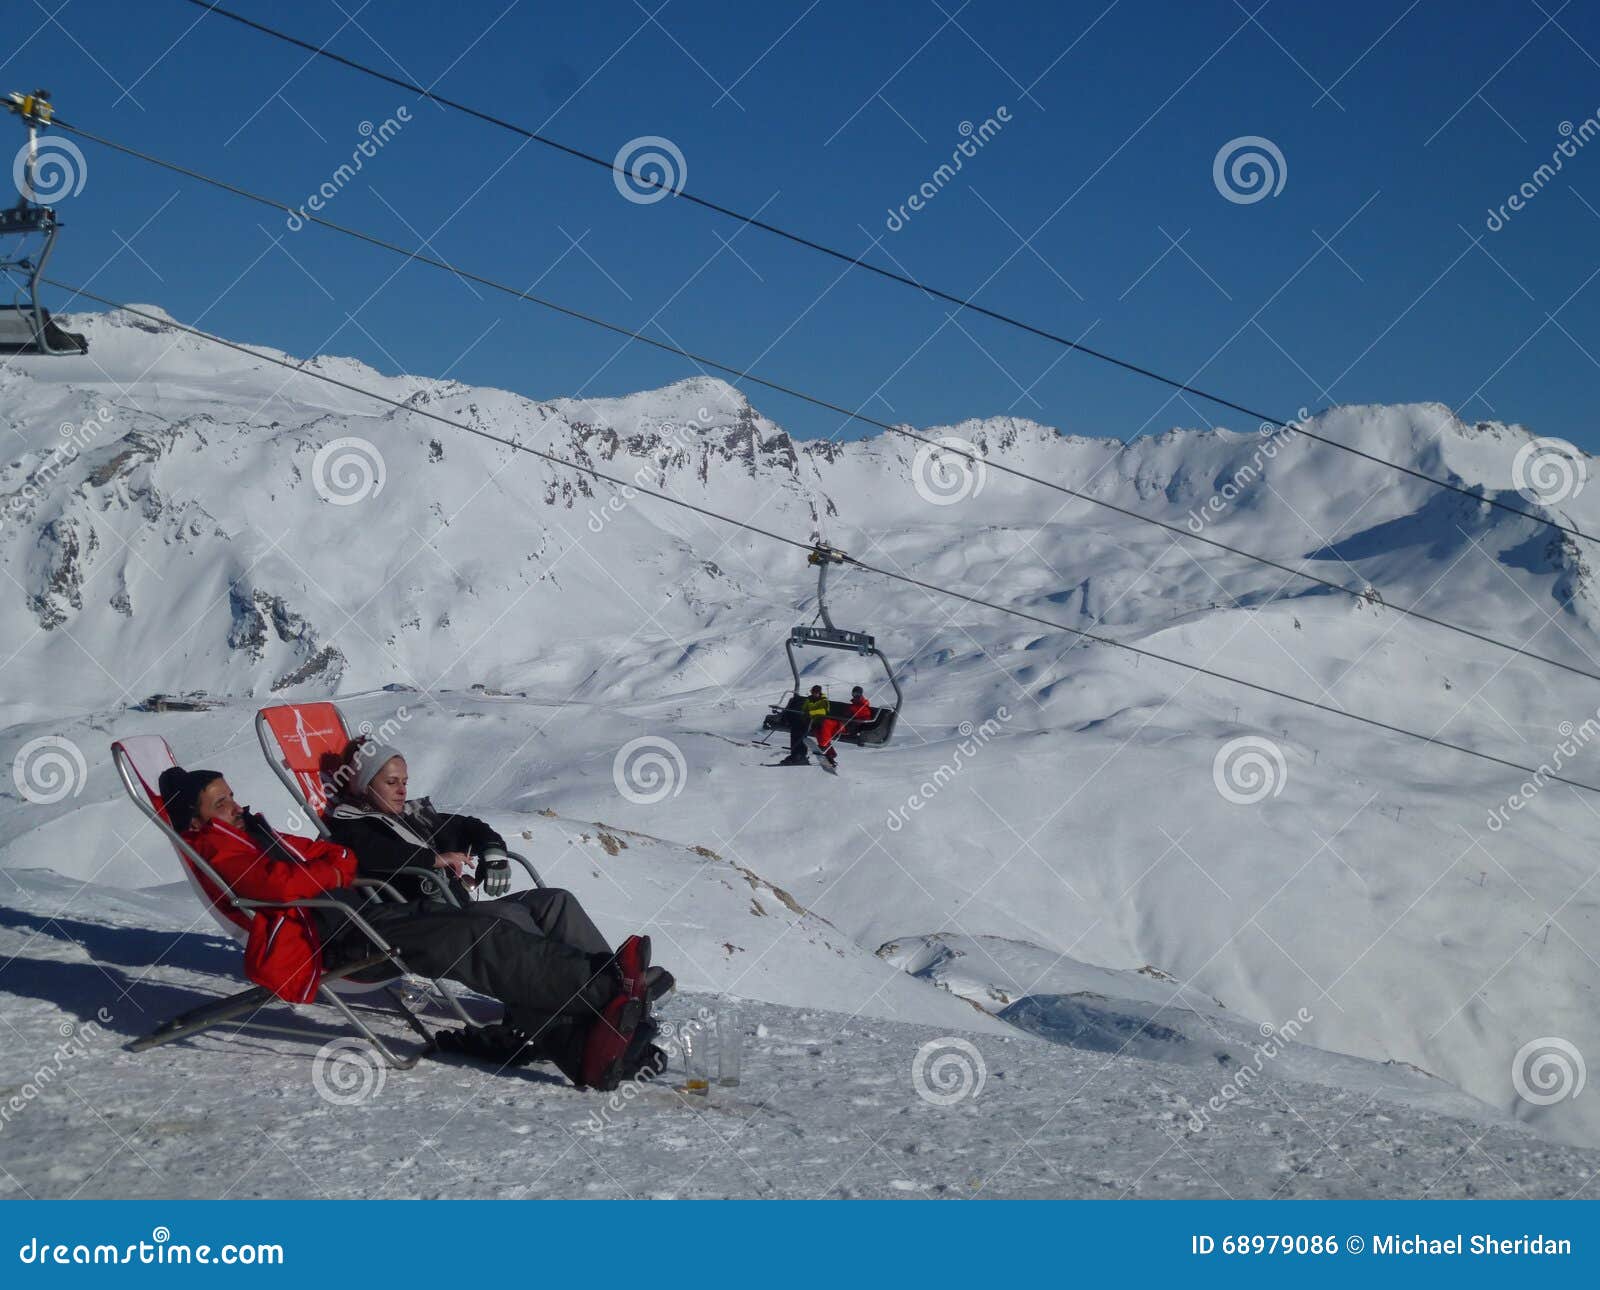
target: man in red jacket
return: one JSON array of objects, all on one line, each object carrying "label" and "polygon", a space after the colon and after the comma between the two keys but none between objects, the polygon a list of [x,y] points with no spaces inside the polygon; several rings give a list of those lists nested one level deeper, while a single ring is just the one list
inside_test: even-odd
[{"label": "man in red jacket", "polygon": [[851,698],[848,710],[847,728],[858,728],[871,722],[874,714],[871,706],[864,694],[863,686],[852,687]]},{"label": "man in red jacket", "polygon": [[[553,1061],[579,1086],[610,1087],[660,1059],[647,1040],[655,1031],[652,1023],[632,1042],[648,1016],[649,937],[629,937],[614,955],[589,954],[542,934],[511,901],[485,902],[462,909],[429,900],[385,904],[350,886],[356,875],[356,855],[333,842],[280,835],[262,818],[240,807],[220,772],[170,768],[161,775],[159,789],[170,823],[240,899],[277,902],[319,898],[355,908],[398,953],[409,971],[432,978],[447,977],[500,1000],[506,1006],[506,1025],[539,1055]],[[362,931],[337,907],[254,910],[246,952],[246,976],[292,1003],[313,999],[323,973],[376,952]]]}]

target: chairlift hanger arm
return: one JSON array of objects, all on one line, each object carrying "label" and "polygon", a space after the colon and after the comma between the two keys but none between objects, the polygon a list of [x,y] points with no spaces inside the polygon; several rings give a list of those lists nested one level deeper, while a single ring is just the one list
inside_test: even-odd
[{"label": "chairlift hanger arm", "polygon": [[53,122],[53,108],[48,91],[40,89],[27,94],[12,90],[6,97],[4,105],[26,125],[28,137],[24,152],[17,157],[18,181],[18,200],[10,213],[11,221],[23,227],[7,231],[29,231],[54,224],[54,210],[36,199],[35,170],[38,159],[39,133]]},{"label": "chairlift hanger arm", "polygon": [[[845,566],[854,565],[859,566],[859,562],[842,550],[818,542],[808,555],[808,563],[818,568],[818,615],[824,624],[822,629],[810,629],[808,635],[815,638],[801,643],[833,644],[837,646],[855,648],[864,653],[875,647],[871,634],[840,629],[833,623],[826,601],[828,570],[835,565]],[[802,631],[796,628],[796,635]]]}]

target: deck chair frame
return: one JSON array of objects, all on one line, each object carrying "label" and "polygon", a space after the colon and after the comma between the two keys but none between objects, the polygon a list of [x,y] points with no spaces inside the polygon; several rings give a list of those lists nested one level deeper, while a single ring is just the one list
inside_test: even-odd
[{"label": "deck chair frame", "polygon": [[[296,708],[300,705],[284,704],[258,710],[255,720],[255,729],[263,754],[277,777],[321,836],[328,839],[332,835],[321,811],[315,808],[284,752],[282,746],[268,720],[268,713],[275,710]],[[439,872],[418,867],[409,867],[398,870],[398,874],[417,878],[424,891],[438,894],[439,898],[453,904],[457,902],[448,884],[441,880]],[[506,855],[526,871],[536,888],[546,888],[546,884],[531,861],[519,853],[508,849]],[[337,705],[329,702],[328,706],[337,720],[344,739],[348,743],[350,725]]]},{"label": "deck chair frame", "polygon": [[[372,945],[372,955],[320,977],[317,997],[338,1012],[390,1067],[401,1071],[414,1067],[422,1053],[401,1058],[355,1012],[337,990],[338,986],[366,995],[381,990],[430,1050],[436,1043],[434,1036],[397,987],[410,974],[399,954],[358,911],[340,901],[324,898],[305,898],[288,901],[251,900],[236,895],[214,868],[174,829],[156,805],[122,740],[111,745],[114,765],[128,795],[143,816],[160,830],[192,873],[203,875],[229,907],[244,917],[263,909],[334,909],[344,916]],[[256,1011],[280,1000],[264,987],[253,988],[188,1010],[131,1043],[129,1049],[139,1053],[245,1017],[240,1025],[303,1037],[315,1035],[309,1030],[254,1021]],[[393,975],[380,983],[354,982],[347,978],[386,964],[392,965]],[[462,1022],[470,1026],[476,1025],[453,996],[435,980],[432,984]],[[401,897],[382,882],[358,878],[356,884],[397,900]],[[241,930],[229,920],[224,925],[237,940]],[[208,901],[208,911],[222,923],[224,917]]]}]

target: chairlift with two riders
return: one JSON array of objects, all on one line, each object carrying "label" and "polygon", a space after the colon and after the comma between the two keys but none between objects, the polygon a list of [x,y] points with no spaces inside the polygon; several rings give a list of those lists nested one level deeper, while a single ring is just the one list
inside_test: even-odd
[{"label": "chairlift with two riders", "polygon": [[808,554],[808,563],[818,569],[817,599],[819,624],[794,626],[784,644],[793,679],[792,697],[783,705],[773,705],[763,724],[764,731],[783,729],[787,710],[803,696],[799,652],[807,647],[846,652],[876,659],[894,695],[894,703],[875,705],[872,718],[864,722],[850,719],[850,703],[830,698],[830,713],[843,727],[836,740],[863,746],[879,746],[889,743],[903,705],[903,693],[891,664],[869,633],[838,628],[833,622],[825,600],[829,567],[849,562],[844,552],[820,543]]}]

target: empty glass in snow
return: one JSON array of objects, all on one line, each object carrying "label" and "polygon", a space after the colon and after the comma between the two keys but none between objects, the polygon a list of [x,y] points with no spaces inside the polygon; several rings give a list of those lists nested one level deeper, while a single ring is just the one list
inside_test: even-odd
[{"label": "empty glass in snow", "polygon": [[713,1023],[716,1044],[717,1082],[722,1087],[734,1087],[740,1084],[742,1055],[741,1047],[742,1039],[738,1010],[732,1003],[723,1005],[717,1010]]},{"label": "empty glass in snow", "polygon": [[685,1092],[702,1096],[707,1094],[713,1082],[722,1087],[738,1087],[742,1076],[742,1035],[737,1007],[726,1003],[713,1008],[702,1008],[696,1018],[681,1025],[678,1030],[683,1062]]}]

